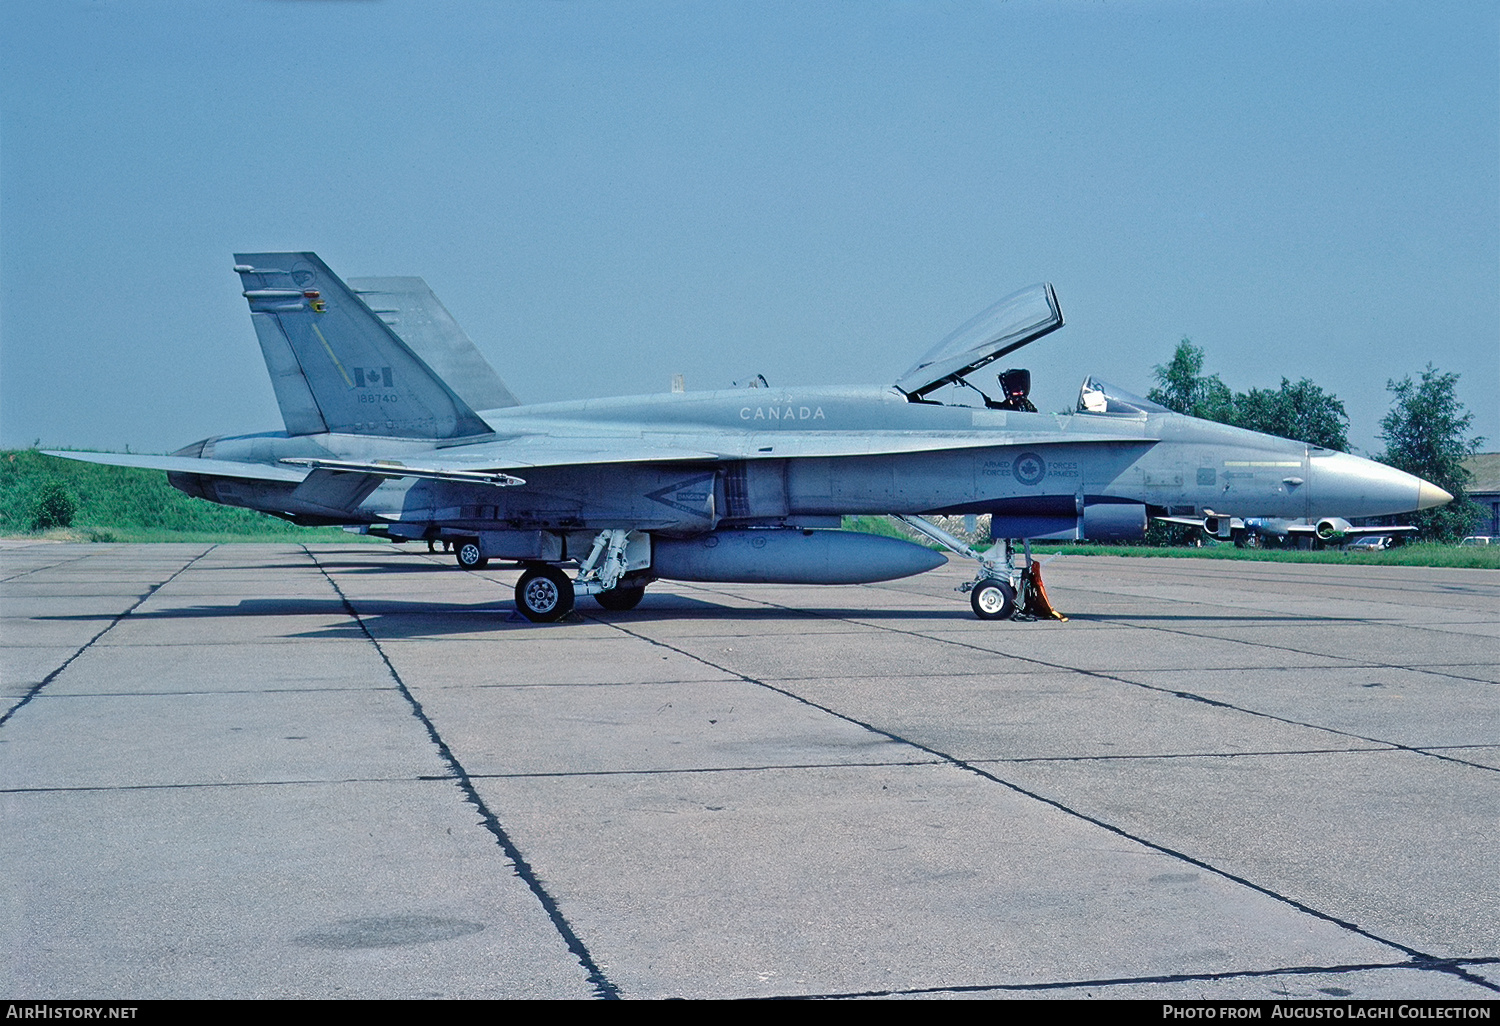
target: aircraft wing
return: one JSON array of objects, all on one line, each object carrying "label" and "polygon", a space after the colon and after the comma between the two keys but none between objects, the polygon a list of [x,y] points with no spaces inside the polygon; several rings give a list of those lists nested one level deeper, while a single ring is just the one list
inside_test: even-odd
[{"label": "aircraft wing", "polygon": [[141,468],[169,472],[254,480],[299,483],[308,475],[306,470],[283,466],[191,457],[68,451],[43,451],[45,455],[105,465]]},{"label": "aircraft wing", "polygon": [[[1375,535],[1390,535],[1415,532],[1419,529],[1414,526],[1367,526],[1361,527],[1349,525],[1336,532],[1342,538],[1354,538]],[[1296,537],[1319,537],[1318,525],[1310,523],[1296,523],[1285,526],[1286,534]]]},{"label": "aircraft wing", "polygon": [[[1030,433],[1000,437],[962,433],[868,432],[712,434],[605,436],[530,435],[445,448],[403,461],[430,473],[408,475],[433,477],[441,473],[460,475],[522,471],[528,468],[623,463],[670,463],[814,457],[841,457],[996,447],[1027,447],[1053,444],[1101,442],[1148,447],[1157,443],[1153,439],[1095,435],[1063,431]],[[395,461],[349,469],[398,477]]]},{"label": "aircraft wing", "polygon": [[1037,432],[999,437],[960,433],[873,432],[642,435],[578,435],[538,434],[441,448],[397,459],[367,461],[289,457],[274,465],[182,456],[63,451],[46,451],[47,455],[105,465],[132,467],[175,473],[301,484],[315,471],[443,480],[503,486],[525,484],[503,472],[530,468],[628,463],[680,463],[806,457],[841,457],[1094,442],[1150,447],[1153,439],[1095,435],[1067,431]]},{"label": "aircraft wing", "polygon": [[1284,537],[1318,539],[1324,542],[1370,536],[1414,533],[1419,529],[1414,526],[1353,526],[1341,518],[1325,518],[1314,523],[1306,520],[1288,520],[1280,518],[1240,518],[1211,514],[1196,517],[1171,515],[1153,517],[1158,521],[1202,529],[1207,534],[1222,538],[1232,536],[1221,532],[1227,527],[1233,532],[1249,531],[1255,534]]}]

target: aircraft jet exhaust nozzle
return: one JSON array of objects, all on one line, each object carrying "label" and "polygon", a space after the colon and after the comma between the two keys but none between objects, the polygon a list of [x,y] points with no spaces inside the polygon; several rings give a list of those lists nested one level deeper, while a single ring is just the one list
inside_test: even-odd
[{"label": "aircraft jet exhaust nozzle", "polygon": [[1315,527],[1316,536],[1323,541],[1329,541],[1342,538],[1351,530],[1352,526],[1348,521],[1337,517],[1331,517],[1320,520]]},{"label": "aircraft jet exhaust nozzle", "polygon": [[1202,528],[1205,534],[1218,538],[1230,538],[1232,530],[1232,518],[1219,516],[1210,514],[1204,518]]},{"label": "aircraft jet exhaust nozzle", "polygon": [[1336,511],[1343,517],[1361,517],[1397,514],[1439,506],[1452,501],[1453,496],[1444,490],[1415,476],[1381,463],[1344,453],[1333,453],[1326,455],[1313,455],[1309,461],[1313,477],[1311,493],[1315,506]]}]

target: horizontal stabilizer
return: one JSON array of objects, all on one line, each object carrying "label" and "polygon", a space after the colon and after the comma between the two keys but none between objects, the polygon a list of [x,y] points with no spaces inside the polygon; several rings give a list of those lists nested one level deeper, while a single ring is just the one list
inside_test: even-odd
[{"label": "horizontal stabilizer", "polygon": [[291,498],[297,502],[320,506],[332,511],[353,510],[380,485],[382,478],[376,475],[335,472],[316,468],[292,493]]},{"label": "horizontal stabilizer", "polygon": [[98,464],[164,471],[169,473],[192,474],[240,479],[298,483],[306,477],[305,472],[281,466],[189,457],[66,451],[44,451],[45,455]]}]

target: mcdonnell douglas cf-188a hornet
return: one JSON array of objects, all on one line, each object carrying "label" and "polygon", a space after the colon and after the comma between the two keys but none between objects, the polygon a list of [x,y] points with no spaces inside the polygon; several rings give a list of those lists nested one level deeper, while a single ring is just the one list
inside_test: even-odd
[{"label": "mcdonnell douglas cf-188a hornet", "polygon": [[[466,568],[503,558],[525,568],[514,591],[518,610],[535,622],[559,619],[586,593],[607,609],[630,610],[653,580],[837,584],[874,582],[922,573],[946,562],[944,555],[912,542],[840,530],[842,515],[888,514],[977,564],[977,576],[963,587],[981,618],[1009,618],[1041,585],[1034,566],[1015,557],[1014,541],[1034,539],[1138,540],[1151,516],[1305,518],[1388,515],[1448,503],[1450,494],[1409,474],[1358,457],[1172,413],[1094,379],[1086,380],[1073,414],[1035,413],[1024,370],[1001,374],[1002,400],[990,399],[966,378],[1064,324],[1052,286],[1038,284],[999,301],[941,341],[887,387],[738,388],[522,406],[418,278],[341,281],[314,253],[237,254],[237,267],[286,430],[206,439],[166,457],[55,452],[54,456],[163,470],[181,492],[309,525],[341,525],[396,540],[450,541]],[[989,514],[995,545],[983,554],[922,518],[930,514]],[[956,405],[931,398],[944,385],[966,386],[984,399],[982,405]]]}]

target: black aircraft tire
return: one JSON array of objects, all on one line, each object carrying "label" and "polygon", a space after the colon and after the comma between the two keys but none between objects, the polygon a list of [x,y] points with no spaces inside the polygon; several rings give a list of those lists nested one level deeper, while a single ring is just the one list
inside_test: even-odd
[{"label": "black aircraft tire", "polygon": [[457,543],[455,549],[456,560],[461,569],[468,570],[480,570],[487,566],[488,558],[483,556],[478,539],[464,538]]},{"label": "black aircraft tire", "polygon": [[1015,611],[1015,593],[1007,583],[991,580],[987,580],[975,586],[971,592],[971,605],[975,613],[980,619],[995,620],[1011,618]]},{"label": "black aircraft tire", "polygon": [[515,588],[515,602],[518,611],[530,621],[538,623],[554,622],[564,616],[574,608],[575,594],[572,582],[564,572],[556,567],[547,565],[532,567],[522,575]]},{"label": "black aircraft tire", "polygon": [[594,597],[600,606],[607,610],[614,611],[626,611],[634,609],[641,601],[645,592],[644,586],[634,587],[617,586],[616,588],[596,594]]}]

